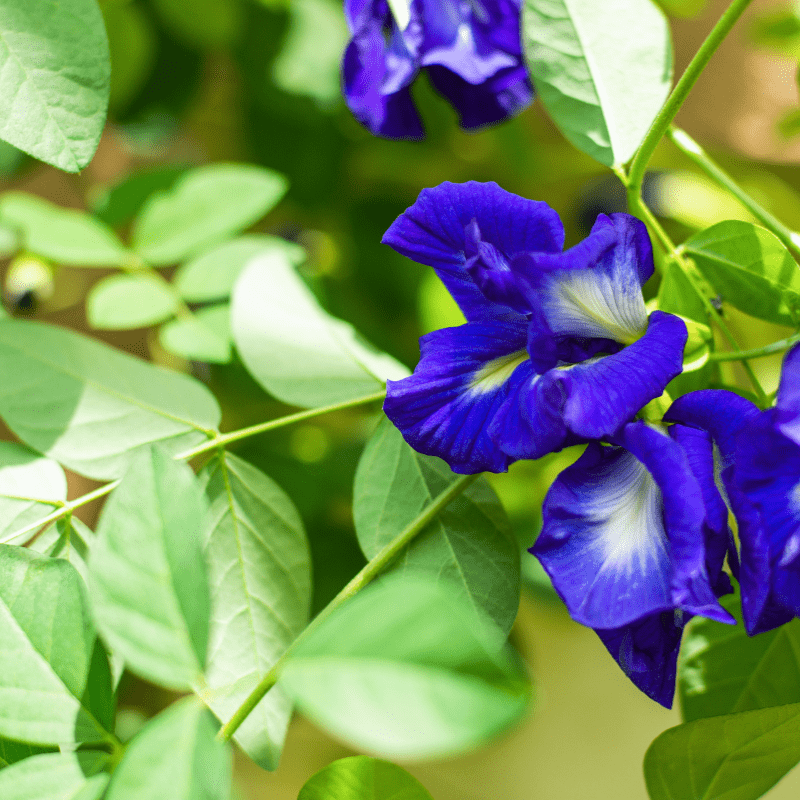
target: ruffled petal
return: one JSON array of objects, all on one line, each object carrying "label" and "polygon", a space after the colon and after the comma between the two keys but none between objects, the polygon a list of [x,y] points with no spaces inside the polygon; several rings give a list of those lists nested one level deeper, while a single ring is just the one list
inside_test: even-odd
[{"label": "ruffled petal", "polygon": [[609,630],[597,629],[596,633],[627,676],[641,691],[666,708],[671,708],[675,692],[677,660],[683,628],[691,615],[680,612],[665,611],[651,615],[625,626]]},{"label": "ruffled petal", "polygon": [[513,460],[489,435],[488,430],[500,407],[527,385],[533,370],[524,348],[526,333],[525,325],[497,323],[468,323],[459,327],[438,330],[421,338],[421,358],[413,375],[400,381],[388,381],[384,411],[401,432],[408,443],[417,451],[442,458],[456,472],[468,474],[484,471],[503,472]]},{"label": "ruffled petal", "polygon": [[398,252],[416,261],[433,267],[470,322],[498,319],[519,320],[519,314],[486,299],[465,268],[467,244],[467,226],[475,220],[482,240],[492,245],[505,260],[509,261],[514,254],[528,250],[558,252],[563,247],[564,231],[558,214],[545,203],[529,200],[507,192],[494,183],[469,182],[460,184],[446,182],[434,188],[423,190],[415,203],[390,226],[382,240]]},{"label": "ruffled petal", "polygon": [[647,332],[642,338],[615,354],[600,357],[581,363],[550,370],[542,376],[543,386],[541,396],[549,402],[557,402],[558,406],[549,410],[549,415],[562,415],[566,426],[576,436],[591,439],[608,438],[634,417],[639,410],[651,400],[661,395],[669,381],[681,372],[684,346],[687,338],[685,323],[679,318],[659,311],[651,313]]}]

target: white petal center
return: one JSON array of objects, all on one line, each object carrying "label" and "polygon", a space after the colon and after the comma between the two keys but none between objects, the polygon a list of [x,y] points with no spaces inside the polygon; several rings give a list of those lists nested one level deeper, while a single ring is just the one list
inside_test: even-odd
[{"label": "white petal center", "polygon": [[493,392],[502,386],[511,376],[517,367],[529,358],[527,350],[520,350],[504,356],[499,357],[488,362],[474,373],[469,384],[469,391],[480,394]]}]

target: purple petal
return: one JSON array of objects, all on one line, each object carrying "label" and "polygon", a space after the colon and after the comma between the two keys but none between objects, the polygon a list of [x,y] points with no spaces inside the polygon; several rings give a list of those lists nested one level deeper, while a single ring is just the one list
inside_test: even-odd
[{"label": "purple petal", "polygon": [[677,660],[683,628],[691,615],[678,612],[667,611],[651,615],[623,627],[608,630],[596,629],[598,636],[625,673],[635,685],[652,699],[667,708],[671,708],[675,690]]},{"label": "purple petal", "polygon": [[438,330],[421,338],[421,358],[413,375],[400,381],[388,381],[384,411],[402,433],[407,442],[419,452],[440,457],[456,472],[469,474],[483,471],[504,472],[513,460],[489,435],[488,430],[500,407],[524,387],[533,370],[525,350],[526,331],[524,325],[501,323],[468,323],[459,327]]},{"label": "purple petal", "polygon": [[800,444],[800,343],[796,345],[786,353],[783,362],[780,383],[776,399],[777,415],[777,424],[782,433]]},{"label": "purple petal", "polygon": [[520,318],[512,309],[487,301],[465,268],[468,235],[465,229],[475,220],[483,242],[490,243],[507,262],[514,254],[525,251],[559,252],[563,246],[564,232],[558,215],[545,203],[526,199],[505,191],[496,184],[471,182],[460,184],[446,182],[432,189],[424,189],[415,203],[390,226],[382,240],[398,252],[416,261],[433,267],[463,311],[468,321]]}]

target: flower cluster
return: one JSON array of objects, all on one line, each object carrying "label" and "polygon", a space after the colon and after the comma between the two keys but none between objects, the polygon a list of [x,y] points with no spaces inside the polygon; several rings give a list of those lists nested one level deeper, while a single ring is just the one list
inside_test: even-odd
[{"label": "flower cluster", "polygon": [[[775,409],[762,412],[746,399],[727,391],[698,391],[679,398],[660,421],[635,418],[681,370],[687,328],[681,318],[658,311],[647,313],[641,287],[653,272],[652,250],[644,224],[627,214],[601,215],[585,240],[565,252],[562,222],[548,205],[509,194],[493,183],[444,184],[426,191],[388,230],[383,241],[416,261],[433,267],[463,312],[468,322],[421,338],[421,359],[412,377],[388,383],[384,410],[415,450],[443,458],[455,472],[505,471],[514,459],[537,458],[572,444],[588,443],[583,455],[554,481],[543,506],[543,529],[531,552],[539,558],[574,619],[594,629],[630,679],[652,698],[669,707],[674,693],[677,656],[684,624],[694,615],[734,624],[718,598],[732,590],[725,563],[740,582],[745,624],[750,634],[773,628],[800,613],[800,348],[788,354]],[[741,562],[728,523],[729,505],[738,520]]]},{"label": "flower cluster", "polygon": [[521,56],[520,25],[521,0],[345,0],[345,12],[352,36],[343,58],[343,94],[354,116],[374,134],[396,139],[417,139],[423,136],[423,128],[411,96],[410,87],[422,68],[426,70],[431,84],[458,110],[462,127],[472,129],[500,121],[521,111],[533,101],[533,90]]}]

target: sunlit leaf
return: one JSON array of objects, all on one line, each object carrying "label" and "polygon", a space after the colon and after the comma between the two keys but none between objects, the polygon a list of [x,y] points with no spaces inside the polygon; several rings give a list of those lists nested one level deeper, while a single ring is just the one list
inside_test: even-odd
[{"label": "sunlit leaf", "polygon": [[99,800],[109,782],[109,775],[102,771],[110,766],[110,759],[107,753],[105,752],[48,753],[34,756],[0,771],[0,796],[5,800]]},{"label": "sunlit leaf", "polygon": [[0,6],[0,80],[0,137],[33,156],[68,172],[78,172],[89,163],[97,147],[105,121],[109,92],[110,69],[108,43],[101,13],[96,0],[62,0],[57,3],[31,2],[27,0],[5,0]]},{"label": "sunlit leaf", "polygon": [[382,578],[376,586],[366,588],[297,644],[279,682],[296,700],[301,711],[336,736],[356,746],[390,758],[440,757],[473,748],[513,724],[525,712],[530,698],[530,687],[518,661],[509,650],[502,649],[502,638],[491,622],[477,623],[472,607],[447,582],[435,583],[417,574]]},{"label": "sunlit leaf", "polygon": [[356,398],[380,391],[387,378],[397,379],[407,376],[408,370],[389,356],[373,349],[359,340],[352,326],[327,314],[300,278],[288,258],[277,253],[252,259],[237,281],[232,298],[232,325],[235,345],[248,371],[269,392],[282,401],[301,406],[323,406]]},{"label": "sunlit leaf", "polygon": [[[506,633],[511,629],[519,604],[520,582],[519,548],[505,513],[496,496],[485,480],[480,480],[444,509],[401,555],[394,565],[394,569],[421,569],[435,577],[451,580],[478,612],[488,614]],[[404,441],[399,431],[384,417],[364,451],[355,477],[353,514],[359,543],[366,557],[371,559],[392,540],[438,495],[459,478],[439,459],[417,453]]]},{"label": "sunlit leaf", "polygon": [[277,173],[254,165],[217,163],[194,169],[182,175],[171,189],[158,191],[149,199],[134,222],[132,241],[134,249],[149,262],[157,265],[175,263],[195,254],[227,237],[243,230],[257,221],[281,199],[287,188],[286,180]]},{"label": "sunlit leaf", "polygon": [[84,580],[88,582],[88,570],[87,563],[90,549],[95,537],[94,533],[77,517],[70,515],[69,517],[60,519],[45,530],[29,545],[29,549],[45,554],[52,558],[63,558],[72,564]]},{"label": "sunlit leaf", "polygon": [[179,306],[179,299],[169,285],[155,276],[147,275],[113,275],[102,280],[93,286],[87,298],[87,318],[92,327],[102,329],[129,329],[149,326],[168,319],[176,312]]},{"label": "sunlit leaf", "polygon": [[[205,548],[210,573],[212,616],[204,700],[225,723],[307,623],[311,597],[311,567],[309,547],[299,514],[286,494],[260,470],[233,455],[221,452],[201,473],[211,505]],[[277,767],[291,712],[291,703],[279,688],[273,690],[256,707],[235,734],[236,741],[255,762],[269,770]]]},{"label": "sunlit leaf", "polygon": [[130,669],[145,678],[173,689],[190,689],[198,683],[205,661],[208,638],[210,607],[208,582],[202,550],[202,534],[207,504],[192,470],[155,448],[138,450],[119,485],[110,496],[101,516],[89,563],[90,592],[98,628],[111,650],[123,658]]},{"label": "sunlit leaf", "polygon": [[174,454],[206,440],[208,430],[215,428],[221,415],[215,399],[203,385],[188,376],[162,369],[68,330],[41,323],[11,319],[0,319],[0,372],[4,377],[0,390],[0,416],[23,442],[80,473],[99,479],[120,477],[134,447],[157,442]]},{"label": "sunlit leaf", "polygon": [[[524,0],[523,39],[526,57],[537,92],[548,112],[562,132],[576,147],[607,166],[620,165],[632,158],[669,93],[672,73],[672,52],[669,28],[663,13],[649,0],[609,0],[600,4],[593,0]],[[635,21],[635,33],[625,24],[624,20]]]},{"label": "sunlit leaf", "polygon": [[226,303],[218,306],[201,309],[190,316],[178,318],[162,326],[159,332],[159,337],[162,347],[168,351],[185,359],[210,363],[228,363],[232,356],[232,336],[230,326],[230,308]]}]

